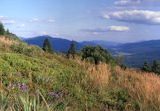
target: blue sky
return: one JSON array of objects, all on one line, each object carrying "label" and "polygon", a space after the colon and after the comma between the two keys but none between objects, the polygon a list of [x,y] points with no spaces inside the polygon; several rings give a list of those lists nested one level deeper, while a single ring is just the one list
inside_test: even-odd
[{"label": "blue sky", "polygon": [[120,42],[132,42],[146,40],[156,39],[160,39],[160,0],[0,0],[0,20],[5,26],[7,28],[12,32],[16,34],[21,37],[32,37],[40,35],[50,35],[56,37],[60,37],[72,40],[82,41],[85,40],[102,40]]}]

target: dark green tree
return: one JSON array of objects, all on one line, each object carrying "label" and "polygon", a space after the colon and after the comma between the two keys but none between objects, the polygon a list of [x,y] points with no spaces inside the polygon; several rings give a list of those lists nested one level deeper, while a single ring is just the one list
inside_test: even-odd
[{"label": "dark green tree", "polygon": [[142,70],[146,72],[151,72],[152,70],[151,66],[145,61],[141,69]]},{"label": "dark green tree", "polygon": [[70,47],[69,48],[67,52],[67,57],[69,58],[70,57],[75,58],[76,50],[75,46],[74,41],[71,41]]},{"label": "dark green tree", "polygon": [[152,71],[158,74],[160,74],[160,62],[159,62],[155,60],[154,59],[152,66]]},{"label": "dark green tree", "polygon": [[89,46],[85,46],[85,47],[81,49],[81,54],[82,60],[85,60],[91,63],[94,63],[95,65],[95,58],[93,56],[94,50],[95,52],[95,47]]},{"label": "dark green tree", "polygon": [[82,48],[81,52],[82,58],[82,60],[86,60],[92,63],[95,63],[96,65],[100,63],[99,62],[109,63],[116,62],[114,60],[107,50],[102,48],[101,46],[94,46],[96,47],[92,46],[84,46],[86,47]]},{"label": "dark green tree", "polygon": [[53,51],[50,43],[47,37],[44,41],[43,46],[43,48],[42,49],[46,52],[52,53]]},{"label": "dark green tree", "polygon": [[10,34],[9,29],[6,30],[6,31],[7,36],[8,35]]},{"label": "dark green tree", "polygon": [[0,35],[4,35],[5,31],[4,27],[2,23],[0,23]]}]

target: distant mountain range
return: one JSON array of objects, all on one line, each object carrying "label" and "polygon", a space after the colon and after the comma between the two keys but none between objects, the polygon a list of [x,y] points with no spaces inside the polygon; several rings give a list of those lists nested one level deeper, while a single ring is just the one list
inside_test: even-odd
[{"label": "distant mountain range", "polygon": [[144,61],[147,61],[151,63],[154,60],[160,60],[160,40],[148,40],[150,41],[145,41],[133,43],[130,43],[122,44],[116,47],[112,48],[112,51],[116,53],[116,54],[121,53],[125,55],[125,62],[128,66],[133,67],[139,67],[143,65]]},{"label": "distant mountain range", "polygon": [[[51,44],[53,49],[55,50],[53,51],[60,52],[66,52],[68,49],[70,45],[70,42],[72,41],[65,39],[63,39],[59,37],[43,36],[36,36],[38,37],[26,38],[21,38],[23,41],[31,45],[36,45],[42,47],[44,39],[47,38],[48,38]],[[86,45],[91,45],[93,46],[100,45],[104,48],[109,48],[119,45],[118,43],[112,42],[103,41],[97,40],[98,41],[94,40],[96,41],[86,41],[80,42],[74,41],[76,49],[79,50]]]},{"label": "distant mountain range", "polygon": [[[68,49],[70,45],[70,42],[72,41],[65,39],[60,38],[56,38],[49,36],[38,36],[36,37],[24,39],[26,38],[23,38],[23,42],[24,41],[29,44],[34,45],[36,45],[42,47],[43,46],[43,42],[45,38],[48,38],[50,42],[52,47],[54,50],[54,51],[59,52],[66,52]],[[81,46],[82,47],[84,46],[78,42],[75,41],[75,46],[77,50],[80,50]]]},{"label": "distant mountain range", "polygon": [[[118,43],[105,41],[99,40],[95,40],[93,41],[75,42],[76,49],[79,50],[86,45],[90,45],[94,46],[99,45],[108,50],[109,50],[111,54],[115,56],[119,54],[124,55],[125,59],[124,63],[128,66],[131,67],[141,67],[145,60],[150,62],[154,60],[160,60],[160,40],[154,40],[146,41],[131,43],[122,44]],[[68,49],[70,45],[70,40],[60,38],[60,37],[42,36],[37,36],[37,37],[21,39],[24,41],[29,44],[36,45],[42,47],[44,39],[47,37],[50,41],[53,49],[58,52],[66,52]]]}]

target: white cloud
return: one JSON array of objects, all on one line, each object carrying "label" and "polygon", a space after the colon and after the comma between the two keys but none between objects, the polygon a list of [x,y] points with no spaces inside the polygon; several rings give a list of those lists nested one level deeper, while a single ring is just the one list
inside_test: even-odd
[{"label": "white cloud", "polygon": [[13,20],[9,18],[4,16],[0,16],[0,22],[1,22],[6,25],[13,24],[17,23],[14,21],[16,20]]},{"label": "white cloud", "polygon": [[83,31],[91,33],[95,35],[97,35],[101,33],[112,32],[123,32],[130,31],[130,28],[126,26],[107,26],[106,28],[102,28],[92,29],[86,29],[81,31]]},{"label": "white cloud", "polygon": [[160,11],[156,11],[140,10],[131,10],[129,11],[120,11],[108,13],[107,13],[102,16],[106,19],[111,19],[119,21],[134,23],[141,24],[147,24],[160,25]]},{"label": "white cloud", "polygon": [[4,16],[0,16],[0,19],[6,18]]},{"label": "white cloud", "polygon": [[18,25],[18,28],[22,28],[25,27],[25,24],[22,24]]},{"label": "white cloud", "polygon": [[25,27],[25,24],[22,24],[19,26],[24,27]]},{"label": "white cloud", "polygon": [[53,19],[50,19],[46,20],[50,23],[52,23],[56,21]]},{"label": "white cloud", "polygon": [[29,21],[31,22],[39,22],[50,23],[54,23],[55,21],[55,20],[51,18],[49,19],[44,19],[34,18]]},{"label": "white cloud", "polygon": [[40,34],[44,35],[48,35],[49,34],[45,31],[44,31]]},{"label": "white cloud", "polygon": [[14,24],[17,23],[13,20],[2,20],[2,23],[5,24]]},{"label": "white cloud", "polygon": [[34,18],[29,21],[31,22],[37,22],[41,21],[37,18]]},{"label": "white cloud", "polygon": [[129,27],[125,26],[109,26],[107,29],[110,31],[121,31],[119,32],[125,31],[129,31],[131,29]]},{"label": "white cloud", "polygon": [[118,0],[113,3],[116,5],[134,5],[142,3],[141,2],[141,0]]}]

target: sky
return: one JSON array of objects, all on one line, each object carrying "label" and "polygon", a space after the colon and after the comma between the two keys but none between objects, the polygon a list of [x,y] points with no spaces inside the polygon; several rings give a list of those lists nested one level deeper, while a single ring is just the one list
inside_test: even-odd
[{"label": "sky", "polygon": [[160,39],[160,0],[0,0],[0,21],[4,24],[5,28],[16,34],[17,36],[22,37],[33,37],[43,35],[49,35],[55,37],[59,37],[71,40],[81,41],[96,40],[101,40],[118,42],[122,43],[142,41],[147,40],[151,40]]}]

